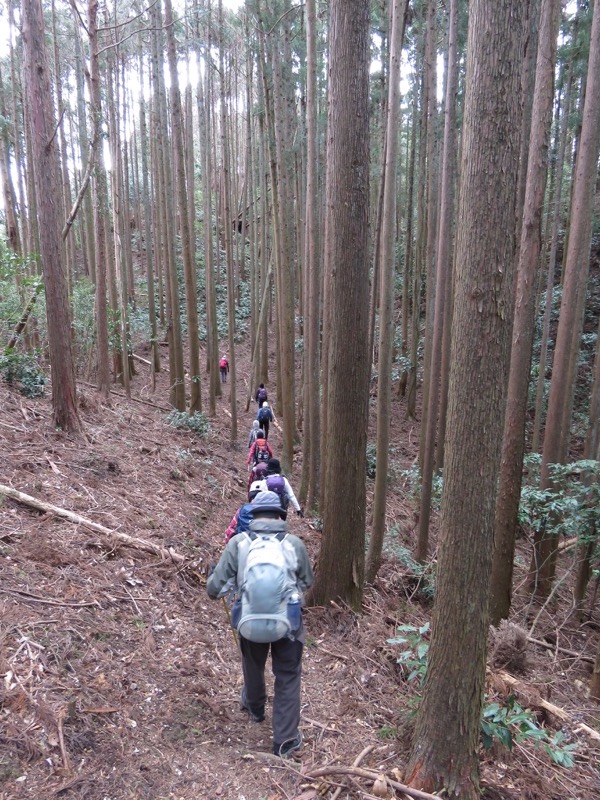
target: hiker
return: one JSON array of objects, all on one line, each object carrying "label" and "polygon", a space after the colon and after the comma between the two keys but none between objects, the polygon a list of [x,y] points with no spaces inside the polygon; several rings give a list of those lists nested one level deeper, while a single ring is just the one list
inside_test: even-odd
[{"label": "hiker", "polygon": [[227,359],[225,355],[223,355],[219,362],[220,377],[222,383],[226,383],[227,379],[227,375],[229,371],[229,364]]},{"label": "hiker", "polygon": [[261,461],[267,462],[273,455],[272,449],[266,440],[263,429],[259,429],[255,442],[252,445],[249,451],[247,462],[249,469],[251,464],[254,465]]},{"label": "hiker", "polygon": [[242,505],[235,513],[225,533],[225,545],[229,541],[232,536],[248,530],[251,520],[250,509],[252,502],[257,494],[261,491],[261,484],[260,480],[255,480],[250,486],[248,493],[248,502]]},{"label": "hiker", "polygon": [[299,517],[303,518],[304,514],[302,509],[288,480],[282,473],[280,462],[277,458],[270,458],[267,464],[266,475],[261,484],[262,491],[271,491],[277,494],[280,499],[281,507],[286,512],[290,502]]},{"label": "hiker", "polygon": [[302,746],[303,737],[299,728],[300,716],[301,662],[305,637],[302,623],[301,602],[303,592],[313,584],[313,573],[305,546],[299,538],[287,532],[285,513],[280,506],[278,497],[273,492],[259,492],[251,505],[252,521],[248,532],[235,535],[230,539],[216,567],[207,580],[207,593],[216,600],[231,581],[235,581],[241,598],[232,608],[232,625],[238,630],[244,682],[240,699],[240,709],[246,711],[252,721],[259,723],[265,719],[266,688],[265,683],[265,665],[270,649],[272,660],[272,670],[275,677],[272,720],[273,754],[287,759]]},{"label": "hiker", "polygon": [[270,422],[274,422],[274,415],[267,401],[264,401],[258,412],[257,416],[257,420],[260,426],[264,431],[265,435],[265,439],[268,439],[269,427]]},{"label": "hiker", "polygon": [[255,400],[259,409],[261,408],[263,402],[268,399],[268,394],[263,382],[261,383],[258,388],[255,395]]},{"label": "hiker", "polygon": [[252,428],[249,435],[248,444],[248,449],[250,449],[252,445],[256,440],[260,427],[259,420],[254,420],[252,424]]},{"label": "hiker", "polygon": [[254,465],[250,472],[248,486],[248,492],[250,492],[252,484],[257,481],[261,481],[266,477],[267,469],[267,462],[264,461],[260,461]]}]

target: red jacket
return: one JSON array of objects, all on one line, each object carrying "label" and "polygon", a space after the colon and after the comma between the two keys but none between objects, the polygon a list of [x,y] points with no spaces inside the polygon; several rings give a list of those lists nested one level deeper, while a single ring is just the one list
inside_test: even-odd
[{"label": "red jacket", "polygon": [[255,463],[255,453],[266,445],[270,458],[273,457],[273,452],[267,440],[260,438],[255,441],[250,449],[247,460],[247,464]]}]

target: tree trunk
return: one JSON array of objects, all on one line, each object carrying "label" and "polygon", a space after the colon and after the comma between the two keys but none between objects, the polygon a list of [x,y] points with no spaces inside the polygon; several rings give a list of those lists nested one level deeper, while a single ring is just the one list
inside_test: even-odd
[{"label": "tree trunk", "polygon": [[156,149],[161,179],[162,191],[159,204],[163,218],[163,227],[165,239],[165,280],[167,291],[167,302],[170,376],[171,385],[170,402],[178,411],[184,411],[186,406],[185,387],[179,301],[179,283],[177,274],[175,254],[175,231],[173,183],[168,134],[166,98],[162,54],[164,52],[162,16],[159,1],[151,10],[151,17],[153,22],[152,53],[153,69],[154,96],[157,118],[156,132],[157,136]]},{"label": "tree trunk", "polygon": [[390,43],[390,58],[386,129],[386,156],[382,180],[384,188],[381,237],[379,355],[377,406],[377,448],[372,530],[367,557],[366,570],[366,580],[371,584],[374,580],[380,565],[385,529],[385,515],[388,478],[391,395],[391,379],[394,321],[393,311],[394,299],[396,208],[396,186],[398,135],[397,121],[400,108],[400,68],[406,0],[393,0],[391,9],[392,15]]},{"label": "tree trunk", "polygon": [[461,181],[457,233],[456,296],[452,330],[452,362],[450,378],[447,452],[441,520],[441,543],[438,562],[438,583],[427,672],[422,701],[418,711],[406,783],[429,792],[445,788],[450,799],[470,800],[479,799],[479,733],[485,674],[488,620],[487,595],[493,548],[493,514],[509,358],[514,247],[514,217],[519,144],[513,132],[519,123],[520,16],[522,0],[473,0],[470,7]]},{"label": "tree trunk", "polygon": [[517,270],[516,301],[501,464],[495,514],[495,547],[490,586],[490,609],[491,623],[496,625],[509,614],[512,594],[512,578],[515,540],[522,481],[529,379],[533,344],[538,278],[542,245],[542,218],[547,175],[548,151],[551,124],[557,39],[560,14],[560,0],[541,0],[539,39],[528,152],[528,165],[520,243],[520,252]]},{"label": "tree trunk", "polygon": [[[195,271],[191,241],[192,235],[189,223],[188,199],[186,189],[185,158],[183,128],[183,114],[179,87],[177,55],[173,26],[173,14],[171,0],[165,0],[165,24],[170,80],[170,106],[172,126],[172,136],[175,164],[178,212],[181,240],[183,268],[186,294],[187,328],[189,355],[190,402],[189,407],[190,416],[202,410],[198,329],[197,297]],[[234,374],[232,353],[231,358],[232,377]]]},{"label": "tree trunk", "polygon": [[320,481],[319,458],[320,424],[319,381],[321,272],[318,254],[319,221],[318,210],[318,169],[317,80],[317,17],[315,0],[307,0],[306,10],[307,40],[307,90],[306,113],[307,143],[306,168],[306,217],[305,268],[308,291],[305,303],[305,315],[306,367],[305,418],[303,462],[306,461],[308,478],[306,504],[308,509],[313,510],[318,502]]},{"label": "tree trunk", "polygon": [[228,333],[230,376],[231,444],[237,440],[236,364],[235,357],[235,268],[233,256],[230,200],[231,192],[230,165],[230,152],[227,128],[227,115],[225,81],[222,0],[219,0],[219,32],[220,107],[221,113],[221,145],[223,192],[223,220],[225,244],[227,283]]},{"label": "tree trunk", "polygon": [[458,81],[457,42],[458,16],[457,0],[451,0],[449,10],[448,73],[446,84],[445,117],[441,189],[441,200],[436,267],[436,280],[434,322],[432,340],[427,414],[423,416],[422,424],[426,426],[422,476],[421,501],[417,550],[415,556],[418,561],[425,562],[427,558],[432,486],[439,404],[443,333],[446,323],[445,314],[447,303],[447,294],[450,290],[452,227],[454,207],[454,186],[456,147],[456,96]]},{"label": "tree trunk", "polygon": [[40,249],[46,294],[47,318],[52,384],[53,425],[77,436],[83,432],[78,414],[74,368],[71,347],[70,316],[66,280],[62,265],[60,168],[56,138],[56,125],[52,105],[51,76],[46,53],[44,22],[41,0],[22,0],[23,34],[25,46],[25,69],[31,118],[34,180],[39,203]]},{"label": "tree trunk", "polygon": [[[550,464],[563,462],[565,445],[570,424],[570,398],[573,388],[571,365],[574,350],[580,339],[584,305],[581,297],[585,295],[589,265],[591,228],[596,171],[600,142],[600,3],[595,3],[591,29],[586,91],[580,144],[574,178],[570,228],[565,264],[564,282],[553,367],[541,469],[541,488],[546,490],[551,484],[549,472]],[[537,533],[534,540],[534,549],[530,570],[530,588],[537,597],[546,598],[550,592],[554,574],[554,554],[558,538],[551,534]]]},{"label": "tree trunk", "polygon": [[[95,303],[98,363],[96,380],[98,389],[105,402],[109,401],[110,382],[107,289],[106,243],[105,217],[108,213],[108,194],[105,167],[102,160],[97,159],[94,171],[95,194],[94,215],[96,270]],[[93,139],[95,148],[100,147],[100,133],[102,126],[100,71],[98,51],[97,26],[98,0],[88,0],[88,32],[90,44],[90,88],[91,110],[93,122]]]},{"label": "tree trunk", "polygon": [[368,330],[368,212],[369,190],[368,160],[369,0],[331,0],[328,130],[329,139],[327,152],[325,254],[328,285],[327,301],[330,305],[329,350],[329,377],[325,402],[327,406],[327,451],[324,474],[323,539],[313,597],[318,605],[326,605],[330,599],[340,597],[356,610],[361,607],[364,572],[364,539],[366,496],[366,445],[369,375]]},{"label": "tree trunk", "polygon": [[[540,449],[540,436],[542,424],[548,352],[550,333],[550,324],[553,306],[553,294],[557,255],[559,232],[562,216],[562,198],[565,155],[568,136],[568,124],[572,100],[572,92],[574,80],[574,72],[571,61],[567,67],[569,72],[565,94],[563,114],[560,129],[560,138],[555,180],[556,186],[552,216],[550,251],[548,262],[544,313],[543,317],[535,408],[534,425],[531,448],[533,453],[538,453]],[[574,31],[574,38],[578,29],[576,16]]]}]

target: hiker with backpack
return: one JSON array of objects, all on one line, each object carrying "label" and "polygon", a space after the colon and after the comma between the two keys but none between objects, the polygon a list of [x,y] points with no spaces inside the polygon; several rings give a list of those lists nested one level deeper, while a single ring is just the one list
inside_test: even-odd
[{"label": "hiker with backpack", "polygon": [[273,455],[272,449],[266,440],[263,430],[259,430],[255,441],[251,447],[248,454],[247,463],[248,466],[256,464],[261,461],[267,463]]},{"label": "hiker with backpack", "polygon": [[229,370],[229,364],[227,359],[225,355],[223,355],[219,362],[220,377],[222,383],[226,383],[227,377]]},{"label": "hiker with backpack", "polygon": [[250,449],[252,445],[256,440],[260,427],[259,420],[254,420],[252,424],[252,428],[249,435],[248,444],[248,449]]},{"label": "hiker with backpack", "polygon": [[243,532],[248,530],[252,519],[250,512],[250,508],[253,500],[261,490],[261,482],[258,479],[251,484],[248,493],[248,502],[242,505],[235,513],[225,533],[225,545],[235,534]]},{"label": "hiker with backpack", "polygon": [[283,510],[286,511],[290,502],[300,518],[304,517],[303,511],[288,480],[282,473],[281,466],[279,460],[275,458],[270,458],[267,464],[266,474],[261,483],[261,487],[263,491],[272,491],[278,495]]},{"label": "hiker with backpack", "polygon": [[265,664],[270,650],[275,681],[272,718],[273,754],[286,759],[302,747],[302,734],[299,728],[300,716],[301,661],[305,639],[301,609],[302,594],[313,584],[313,573],[306,549],[302,541],[287,531],[286,514],[282,509],[277,495],[271,492],[259,492],[251,505],[252,520],[249,531],[234,535],[228,543],[216,567],[207,580],[207,592],[212,599],[217,599],[234,580],[239,596],[231,613],[231,624],[238,631],[244,681],[240,699],[240,708],[248,713],[252,721],[259,723],[265,719],[266,688],[265,683]]},{"label": "hiker with backpack", "polygon": [[258,388],[255,395],[255,400],[259,409],[262,407],[262,403],[268,399],[268,394],[267,390],[264,385],[264,383],[261,383]]},{"label": "hiker with backpack", "polygon": [[253,466],[250,472],[248,486],[248,492],[250,493],[253,482],[262,481],[266,477],[267,471],[267,462],[260,461]]},{"label": "hiker with backpack", "polygon": [[267,401],[264,401],[257,414],[257,420],[261,428],[265,434],[265,439],[268,439],[269,427],[270,423],[275,421],[273,412]]}]

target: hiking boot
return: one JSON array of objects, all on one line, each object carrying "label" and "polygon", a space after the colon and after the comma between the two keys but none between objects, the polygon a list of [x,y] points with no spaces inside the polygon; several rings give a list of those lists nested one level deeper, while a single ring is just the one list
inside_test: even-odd
[{"label": "hiking boot", "polygon": [[292,758],[294,753],[302,748],[303,740],[302,732],[299,729],[296,736],[292,739],[286,741],[279,745],[274,742],[273,753],[282,758]]},{"label": "hiking boot", "polygon": [[251,706],[247,703],[246,690],[244,685],[241,692],[240,703],[240,710],[246,711],[254,722],[260,723],[265,720],[264,706]]}]

